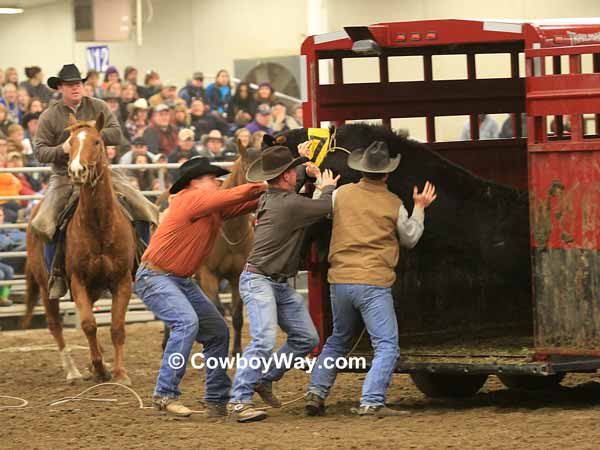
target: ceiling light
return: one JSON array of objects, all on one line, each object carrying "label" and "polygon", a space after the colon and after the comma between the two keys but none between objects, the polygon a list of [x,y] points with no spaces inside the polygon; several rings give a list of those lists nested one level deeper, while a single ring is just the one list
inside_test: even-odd
[{"label": "ceiling light", "polygon": [[20,8],[0,8],[0,14],[19,14],[24,12],[24,9]]}]

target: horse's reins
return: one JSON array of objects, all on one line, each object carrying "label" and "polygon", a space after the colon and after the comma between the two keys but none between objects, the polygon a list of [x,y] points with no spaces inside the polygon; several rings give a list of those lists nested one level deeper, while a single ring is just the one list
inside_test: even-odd
[{"label": "horse's reins", "polygon": [[331,145],[330,147],[327,151],[328,153],[332,153],[336,151],[336,150],[340,150],[346,152],[349,156],[352,152],[343,147],[339,146],[337,146],[337,141],[336,137],[337,133],[337,128],[335,128],[333,133],[331,137]]},{"label": "horse's reins", "polygon": [[233,242],[229,239],[228,238],[225,232],[221,226],[220,233],[221,235],[227,244],[233,247],[238,245],[242,243],[248,236],[250,232],[250,228],[248,228],[248,229],[238,241]]},{"label": "horse's reins", "polygon": [[89,183],[93,191],[95,188],[98,182],[102,176],[104,172],[104,166],[100,172],[98,172],[97,167],[97,162],[92,162],[94,163],[89,163],[87,164],[89,172]]}]

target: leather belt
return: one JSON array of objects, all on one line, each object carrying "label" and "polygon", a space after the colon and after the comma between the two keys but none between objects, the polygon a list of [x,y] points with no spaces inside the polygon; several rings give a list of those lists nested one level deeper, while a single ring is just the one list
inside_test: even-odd
[{"label": "leather belt", "polygon": [[147,261],[143,261],[141,264],[141,266],[146,268],[152,271],[163,274],[168,274],[171,272],[168,272],[161,268]]},{"label": "leather belt", "polygon": [[277,283],[286,283],[287,281],[290,277],[288,277],[284,275],[268,275],[264,273],[253,265],[247,263],[244,268],[245,271],[257,274],[264,276]]}]

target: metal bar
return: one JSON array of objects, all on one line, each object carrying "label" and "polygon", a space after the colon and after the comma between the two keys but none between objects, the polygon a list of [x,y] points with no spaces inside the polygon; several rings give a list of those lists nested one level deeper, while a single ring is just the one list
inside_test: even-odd
[{"label": "metal bar", "polygon": [[343,83],[343,67],[342,58],[337,57],[333,59],[334,84],[337,85],[342,85]]},{"label": "metal bar", "polygon": [[[597,53],[593,54],[593,72],[598,73],[600,73],[600,53]],[[594,116],[595,128],[595,133],[596,135],[600,135],[600,113],[596,113]]]},{"label": "metal bar", "polygon": [[[489,364],[471,363],[473,364],[455,363],[433,363],[431,362],[421,363],[399,362],[395,369],[395,373],[413,373],[422,372],[444,374],[468,375],[481,374],[506,374],[544,376],[553,375],[555,372],[552,364],[548,363],[525,363]],[[356,373],[364,373],[371,369],[371,361],[367,361],[364,368],[355,368],[339,370],[339,372]]]},{"label": "metal bar", "polygon": [[[584,130],[583,127],[583,119],[582,114],[571,114],[571,140],[574,142],[581,142],[583,139]],[[570,75],[577,74],[581,74],[581,55],[577,54],[570,54],[569,57],[569,69]]]},{"label": "metal bar", "polygon": [[[552,57],[553,63],[553,75],[560,75],[562,72],[562,61],[560,55]],[[556,135],[559,136],[563,136],[564,132],[564,124],[562,115],[555,115],[555,119]]]},{"label": "metal bar", "polygon": [[[177,163],[151,163],[147,164],[114,164],[109,166],[113,169],[129,169],[133,170],[148,169],[178,169],[181,164]],[[47,166],[40,166],[38,167],[25,167],[5,168],[7,167],[0,168],[0,173],[34,173],[39,172],[43,173],[48,172],[52,172],[52,168]],[[218,166],[227,168],[232,166],[234,162],[212,162],[211,164]]]},{"label": "metal bar", "polygon": [[[384,55],[379,57],[379,67],[380,83],[386,84],[389,83],[389,72],[388,57]],[[382,124],[389,129],[391,129],[391,118],[388,116],[382,116]]]},{"label": "metal bar", "polygon": [[0,252],[0,256],[1,258],[20,257],[24,257],[28,254],[27,253],[26,251],[13,251],[11,252]]},{"label": "metal bar", "polygon": [[[473,142],[479,140],[479,125],[478,114],[469,114],[470,132],[470,137]],[[476,62],[474,53],[470,52],[471,53],[467,53],[467,64],[468,80],[476,80]]]},{"label": "metal bar", "polygon": [[[427,142],[432,143],[436,141],[435,117],[432,115],[426,115],[426,126]],[[432,56],[429,52],[423,56],[423,61],[424,81],[433,81]]]},{"label": "metal bar", "polygon": [[[9,200],[21,201],[36,200],[40,200],[45,197],[42,195],[24,195],[20,196],[0,196],[0,201]],[[142,195],[149,196],[156,196],[161,195],[164,191],[140,191]]]},{"label": "metal bar", "polygon": [[[518,138],[522,135],[522,131],[521,114],[515,113],[511,113],[512,131],[512,138]],[[513,52],[510,54],[511,62],[511,78],[516,79],[520,79],[519,72],[519,52]]]},{"label": "metal bar", "polygon": [[565,55],[577,55],[595,53],[600,53],[600,44],[593,44],[591,45],[566,46],[547,48],[539,48],[525,49],[525,53],[526,57],[560,56]]},{"label": "metal bar", "polygon": [[0,224],[0,229],[26,229],[28,225],[27,223],[3,223],[5,224]]}]

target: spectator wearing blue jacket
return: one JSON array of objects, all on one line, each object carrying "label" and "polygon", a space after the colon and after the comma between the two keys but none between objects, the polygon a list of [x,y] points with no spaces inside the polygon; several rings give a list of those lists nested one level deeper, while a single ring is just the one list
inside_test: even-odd
[{"label": "spectator wearing blue jacket", "polygon": [[206,96],[211,109],[212,110],[218,112],[221,116],[225,116],[228,108],[228,104],[230,100],[232,91],[231,89],[229,73],[226,70],[222,69],[218,71],[214,82],[207,86],[206,91]]}]

